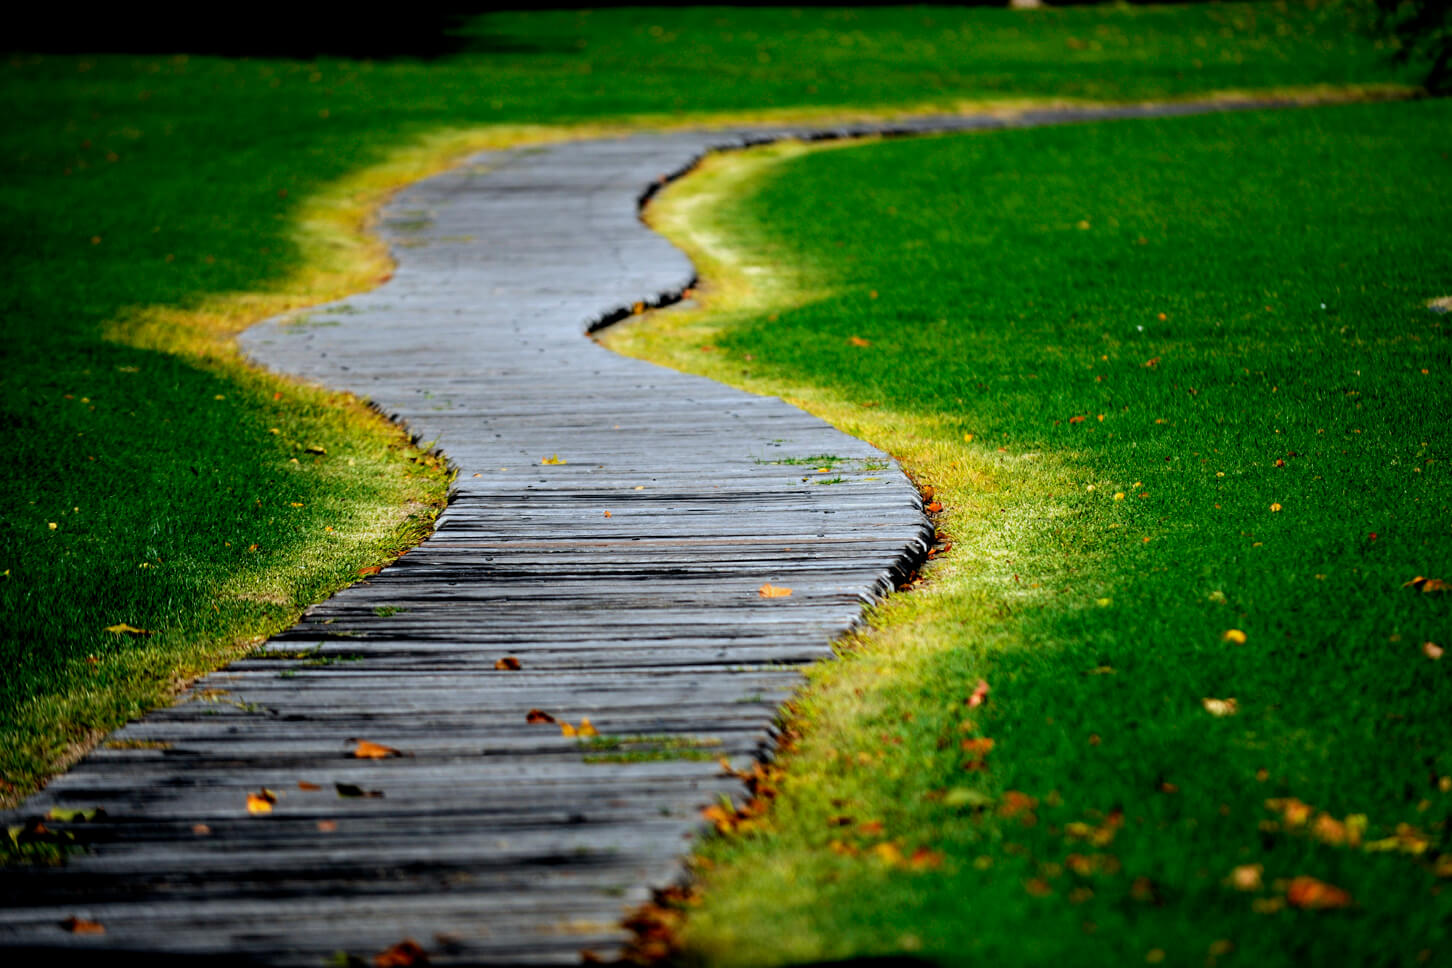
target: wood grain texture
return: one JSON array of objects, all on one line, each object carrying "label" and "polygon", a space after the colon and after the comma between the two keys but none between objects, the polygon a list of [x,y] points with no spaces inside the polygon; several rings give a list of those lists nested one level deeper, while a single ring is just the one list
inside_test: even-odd
[{"label": "wood grain texture", "polygon": [[[380,223],[400,262],[392,281],[376,291],[248,331],[241,344],[262,365],[359,394],[442,450],[458,468],[457,492],[431,539],[386,569],[319,605],[249,658],[202,679],[175,704],[131,724],[7,818],[13,823],[57,807],[105,808],[103,821],[69,826],[89,847],[63,867],[0,870],[0,947],[33,958],[92,950],[101,958],[221,955],[269,964],[317,965],[339,950],[366,958],[405,938],[417,939],[436,964],[576,963],[583,949],[613,957],[625,938],[620,917],[678,876],[705,803],[744,791],[713,759],[724,755],[740,767],[769,752],[775,710],[799,683],[798,666],[818,659],[926,550],[933,536],[916,491],[885,455],[784,403],[610,354],[581,335],[636,303],[658,303],[692,283],[690,262],[637,219],[640,198],[710,148],[811,131],[657,134],[487,154],[402,192]],[[984,118],[920,119],[894,124],[896,134],[1202,110],[1183,105]],[[586,717],[616,745],[580,741],[525,719],[532,708],[576,724]],[[844,482],[823,487],[812,468],[778,462],[827,454]],[[359,738],[397,748],[400,756],[366,761],[350,754]],[[68,934],[60,924],[72,915],[103,923],[105,935]],[[278,794],[270,814],[249,815],[246,797],[265,788]],[[764,599],[756,592],[764,582],[792,588],[791,597]],[[518,672],[494,668],[504,655],[518,657]],[[859,136],[881,129],[854,127],[823,136]]]}]

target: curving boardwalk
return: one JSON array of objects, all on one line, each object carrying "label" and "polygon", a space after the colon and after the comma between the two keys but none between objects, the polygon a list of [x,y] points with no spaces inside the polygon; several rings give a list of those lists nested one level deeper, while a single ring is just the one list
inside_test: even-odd
[{"label": "curving boardwalk", "polygon": [[[244,961],[315,966],[340,951],[366,959],[409,937],[437,964],[577,962],[583,949],[613,958],[625,938],[621,915],[676,878],[704,804],[741,788],[714,760],[745,764],[768,749],[775,710],[799,682],[796,666],[830,655],[830,644],[925,551],[933,536],[914,488],[880,452],[783,403],[612,355],[581,334],[621,308],[681,291],[694,276],[688,260],[637,220],[641,192],[709,148],[763,136],[697,132],[584,142],[482,155],[461,169],[412,186],[387,207],[382,224],[400,263],[388,285],[293,322],[273,321],[252,329],[241,342],[264,365],[365,396],[444,451],[459,470],[457,493],[430,540],[383,571],[317,606],[253,657],[200,680],[177,704],[131,724],[26,804],[17,817],[63,808],[105,808],[100,822],[71,826],[93,846],[63,867],[0,871],[0,946],[12,955],[82,947],[147,956],[229,954]],[[1167,113],[1167,109],[1135,108],[1029,115],[1013,124]],[[949,118],[895,125],[903,131],[1004,126],[997,118]],[[600,730],[596,741],[567,738],[557,725],[527,723],[531,709]],[[352,755],[361,738],[407,754],[372,760]],[[72,915],[105,925],[103,935],[70,933],[61,923]],[[842,483],[822,487],[814,470],[830,454]],[[278,793],[270,812],[249,814],[248,793]],[[766,583],[792,588],[791,597],[761,598]],[[519,670],[495,668],[503,656],[517,657]]]}]

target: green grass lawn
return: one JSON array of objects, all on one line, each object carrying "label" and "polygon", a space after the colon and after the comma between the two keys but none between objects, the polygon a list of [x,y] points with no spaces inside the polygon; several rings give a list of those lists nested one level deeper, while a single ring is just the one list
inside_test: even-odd
[{"label": "green grass lawn", "polygon": [[[388,269],[382,253],[358,239],[367,210],[388,190],[473,146],[548,135],[559,124],[918,108],[1031,98],[1129,99],[1246,90],[1407,82],[1334,6],[1211,6],[1166,9],[996,10],[625,10],[495,15],[470,26],[473,48],[433,61],[290,60],[171,56],[7,56],[1,67],[0,178],[0,412],[8,447],[0,487],[0,802],[14,801],[96,737],[265,634],[423,531],[446,486],[445,476],[359,405],[249,370],[229,344],[231,333],[262,316],[373,285]],[[103,631],[123,623],[154,634],[135,638]]]},{"label": "green grass lawn", "polygon": [[784,394],[896,454],[943,507],[936,522],[953,548],[926,566],[924,582],[876,610],[872,627],[815,672],[793,711],[796,732],[770,813],[707,845],[698,860],[705,900],[684,921],[687,960],[743,966],[899,952],[955,964],[1412,964],[1452,959],[1452,747],[1446,731],[1452,696],[1452,597],[1402,585],[1417,576],[1452,579],[1452,327],[1426,303],[1452,293],[1451,103],[1439,101],[1072,126],[811,150],[795,146],[715,158],[656,202],[650,217],[704,267],[703,308],[658,313],[612,336],[611,345],[759,391]]}]

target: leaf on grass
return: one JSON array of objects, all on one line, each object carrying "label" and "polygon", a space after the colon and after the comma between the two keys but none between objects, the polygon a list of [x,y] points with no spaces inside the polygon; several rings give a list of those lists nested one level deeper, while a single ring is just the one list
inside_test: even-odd
[{"label": "leaf on grass", "polygon": [[327,452],[324,447],[317,445],[304,447],[303,453],[318,456],[325,456]]},{"label": "leaf on grass", "polygon": [[1206,711],[1217,717],[1226,717],[1235,715],[1239,712],[1237,700],[1233,697],[1225,699],[1209,698],[1202,698],[1202,704]]},{"label": "leaf on grass", "polygon": [[1231,872],[1227,880],[1228,884],[1236,890],[1247,892],[1260,891],[1263,887],[1263,877],[1264,867],[1260,864],[1247,864],[1235,867]]},{"label": "leaf on grass", "polygon": [[1423,643],[1422,648],[1423,654],[1428,658],[1435,661],[1441,659],[1445,651],[1445,649],[1436,643],[1428,641]]},{"label": "leaf on grass", "polygon": [[885,863],[894,866],[900,865],[905,861],[902,852],[896,845],[890,842],[876,844],[872,849],[872,853]]},{"label": "leaf on grass", "polygon": [[964,700],[964,704],[970,708],[977,708],[985,703],[990,691],[990,687],[986,680],[980,679],[970,696]]},{"label": "leaf on grass", "polygon": [[335,789],[339,797],[348,798],[384,798],[384,791],[370,791],[353,784],[343,783],[334,783]]},{"label": "leaf on grass", "polygon": [[395,757],[400,757],[404,755],[400,750],[364,739],[356,740],[357,744],[353,751],[354,757],[362,759],[379,759]]},{"label": "leaf on grass", "polygon": [[927,513],[938,513],[942,511],[943,507],[941,503],[935,501],[926,505],[925,509]]},{"label": "leaf on grass", "polygon": [[556,723],[556,719],[551,715],[539,709],[530,709],[525,717],[528,724],[551,724]]},{"label": "leaf on grass", "polygon": [[1402,587],[1412,587],[1424,593],[1444,593],[1452,589],[1452,584],[1442,579],[1436,578],[1427,578],[1419,575],[1404,583]]},{"label": "leaf on grass", "polygon": [[412,966],[428,964],[429,959],[427,953],[414,939],[405,939],[374,956],[372,962],[375,968],[408,968]]},{"label": "leaf on grass", "polygon": [[512,671],[517,671],[521,669],[521,664],[519,658],[512,656],[504,656],[497,660],[494,665],[495,670]]},{"label": "leaf on grass", "polygon": [[775,586],[769,583],[765,583],[758,590],[759,597],[766,598],[777,598],[788,597],[792,595],[792,589],[787,587]]},{"label": "leaf on grass", "polygon": [[909,860],[909,866],[915,870],[939,869],[943,864],[944,856],[942,852],[932,850],[926,847],[919,847],[914,850]]},{"label": "leaf on grass", "polygon": [[882,833],[884,829],[884,824],[879,820],[871,820],[858,825],[857,829],[859,833],[868,836],[872,836]]},{"label": "leaf on grass", "polygon": [[379,574],[382,570],[380,566],[366,566],[358,569],[357,573],[360,577],[364,577]]},{"label": "leaf on grass", "polygon": [[867,347],[871,345],[870,341],[854,335],[854,336],[849,337],[848,342],[852,345],[858,347]]},{"label": "leaf on grass", "polygon": [[277,795],[271,790],[265,788],[259,792],[255,793],[249,792],[247,796],[246,806],[249,813],[255,815],[271,814],[273,807],[277,800]]},{"label": "leaf on grass", "polygon": [[124,623],[117,624],[107,627],[103,630],[111,634],[133,636],[148,636],[154,633],[145,629],[135,627]]},{"label": "leaf on grass", "polygon": [[1225,631],[1221,637],[1223,641],[1234,644],[1243,644],[1247,641],[1247,637],[1246,633],[1239,629],[1232,628]]},{"label": "leaf on grass", "polygon": [[80,935],[103,935],[106,930],[103,924],[73,915],[61,922],[61,927],[70,933]]},{"label": "leaf on grass", "polygon": [[1076,415],[1069,418],[1069,424],[1076,424],[1084,422],[1086,419],[1086,415]]},{"label": "leaf on grass", "polygon": [[1354,903],[1350,894],[1343,889],[1309,876],[1298,876],[1291,881],[1287,888],[1286,901],[1295,908],[1319,910],[1345,908],[1350,906]]}]

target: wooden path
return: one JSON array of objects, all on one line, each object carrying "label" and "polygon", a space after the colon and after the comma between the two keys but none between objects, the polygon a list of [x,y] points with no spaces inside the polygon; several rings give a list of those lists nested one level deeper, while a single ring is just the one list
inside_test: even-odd
[{"label": "wooden path", "polygon": [[[610,354],[581,335],[625,306],[658,302],[691,284],[691,264],[637,219],[641,193],[709,148],[792,132],[656,134],[489,154],[405,191],[385,210],[383,228],[400,262],[393,280],[377,291],[245,334],[244,349],[267,366],[363,395],[443,450],[459,469],[457,493],[430,540],[385,570],[315,607],[259,654],[200,680],[177,704],[129,725],[8,819],[101,806],[104,820],[69,826],[91,845],[64,867],[0,870],[0,949],[37,960],[95,948],[96,964],[224,954],[243,962],[316,966],[341,951],[365,960],[409,937],[437,964],[573,963],[586,951],[614,958],[625,938],[620,917],[677,877],[704,804],[743,792],[716,757],[744,766],[769,751],[775,710],[799,683],[797,666],[830,655],[829,644],[926,551],[933,534],[913,487],[884,455],[788,405]],[[997,118],[944,118],[893,126],[904,132],[1003,126]],[[1168,112],[1164,108],[1029,115],[1015,125]],[[600,738],[567,738],[557,724],[527,722],[532,709],[577,726],[588,717]],[[375,760],[354,756],[360,739],[403,752]],[[104,925],[104,935],[67,931],[72,916]],[[249,795],[276,794],[267,812],[249,813]],[[790,597],[761,597],[764,583],[791,588]],[[826,454],[842,484],[822,485]]]}]

